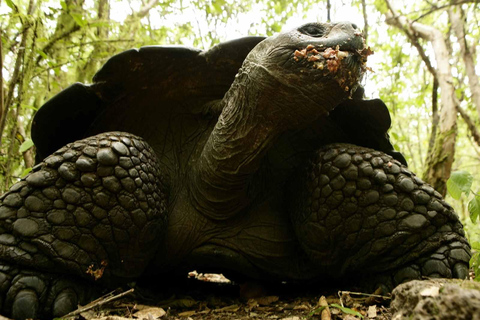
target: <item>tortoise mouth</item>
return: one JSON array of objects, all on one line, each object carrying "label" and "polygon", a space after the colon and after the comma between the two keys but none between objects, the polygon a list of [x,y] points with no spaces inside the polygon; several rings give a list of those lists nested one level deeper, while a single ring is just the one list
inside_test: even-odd
[{"label": "tortoise mouth", "polygon": [[322,48],[310,44],[300,50],[295,50],[293,54],[293,59],[296,63],[300,63],[304,67],[322,73],[322,77],[332,76],[345,91],[353,92],[355,87],[361,79],[363,75],[368,68],[366,65],[367,57],[374,53],[369,47],[356,50],[352,49],[341,50],[339,46]]}]

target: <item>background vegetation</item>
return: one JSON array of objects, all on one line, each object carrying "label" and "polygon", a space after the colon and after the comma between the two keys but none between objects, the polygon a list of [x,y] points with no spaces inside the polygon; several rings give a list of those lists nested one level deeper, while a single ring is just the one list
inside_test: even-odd
[{"label": "background vegetation", "polygon": [[[478,76],[480,69],[478,49],[480,41],[480,11],[476,0],[407,1],[379,0],[308,0],[304,1],[294,0],[209,0],[69,0],[59,1],[37,0],[0,0],[0,136],[0,193],[7,189],[33,167],[35,148],[30,138],[30,131],[33,115],[45,101],[74,82],[89,82],[98,68],[112,55],[126,49],[148,45],[175,44],[187,45],[206,49],[221,41],[246,35],[271,35],[307,21],[351,20],[364,29],[368,44],[376,51],[370,62],[371,72],[364,81],[368,98],[379,97],[385,101],[391,111],[393,123],[390,133],[396,148],[404,153],[412,170],[436,187],[439,192],[445,194],[447,181],[450,176],[448,201],[453,203],[466,226],[469,237],[475,249],[480,249],[480,227],[477,220],[480,209],[480,198],[476,193],[480,188],[480,136],[478,129],[480,118],[480,87]],[[471,261],[478,269],[478,255]]]}]

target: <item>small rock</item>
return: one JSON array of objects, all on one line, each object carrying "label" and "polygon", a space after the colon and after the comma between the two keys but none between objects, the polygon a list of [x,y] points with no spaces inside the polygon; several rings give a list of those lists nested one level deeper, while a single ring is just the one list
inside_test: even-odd
[{"label": "small rock", "polygon": [[421,281],[417,280],[408,282],[397,286],[393,291],[393,299],[391,305],[393,315],[392,319],[407,319],[420,320],[435,319],[439,320],[444,319],[480,319],[480,284],[472,281],[468,281],[444,279],[434,279]]}]

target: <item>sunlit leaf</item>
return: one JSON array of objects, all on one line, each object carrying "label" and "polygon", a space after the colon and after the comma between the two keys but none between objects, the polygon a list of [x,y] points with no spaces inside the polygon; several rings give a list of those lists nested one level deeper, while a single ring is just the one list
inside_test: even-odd
[{"label": "sunlit leaf", "polygon": [[475,251],[480,251],[480,242],[476,241],[475,242],[471,242],[471,245],[472,249],[477,250]]},{"label": "sunlit leaf", "polygon": [[448,192],[454,199],[459,200],[463,192],[468,196],[469,195],[471,186],[473,182],[473,175],[466,171],[454,171],[451,175],[447,182],[447,188]]},{"label": "sunlit leaf", "polygon": [[36,51],[36,52],[45,59],[49,59],[48,58],[47,54],[43,51],[39,49]]},{"label": "sunlit leaf", "polygon": [[16,7],[12,0],[7,0],[5,1],[8,7],[9,7],[13,10],[15,10],[15,6]]},{"label": "sunlit leaf", "polygon": [[32,168],[26,168],[21,174],[21,176],[22,178],[26,176],[27,174],[31,172]]},{"label": "sunlit leaf", "polygon": [[32,140],[30,139],[26,139],[21,145],[19,149],[19,152],[22,153],[26,151],[31,148],[34,144]]},{"label": "sunlit leaf", "polygon": [[321,306],[317,308],[316,308],[309,313],[308,316],[309,317],[311,317],[316,314],[321,314],[321,312],[327,307],[325,306]]},{"label": "sunlit leaf", "polygon": [[468,204],[468,210],[470,214],[470,218],[473,223],[475,223],[479,216],[480,212],[480,196],[476,195]]},{"label": "sunlit leaf", "polygon": [[87,23],[84,19],[82,15],[80,14],[74,13],[70,13],[70,14],[74,20],[80,27],[84,27]]},{"label": "sunlit leaf", "polygon": [[21,107],[24,108],[30,109],[36,111],[39,109],[31,105],[28,105],[22,104]]},{"label": "sunlit leaf", "polygon": [[362,318],[364,318],[364,316],[358,312],[349,308],[343,307],[341,305],[335,304],[330,304],[330,307],[333,307],[339,309],[344,313],[349,314]]},{"label": "sunlit leaf", "polygon": [[215,1],[212,3],[214,7],[216,12],[218,13],[222,12],[222,5],[220,1]]}]

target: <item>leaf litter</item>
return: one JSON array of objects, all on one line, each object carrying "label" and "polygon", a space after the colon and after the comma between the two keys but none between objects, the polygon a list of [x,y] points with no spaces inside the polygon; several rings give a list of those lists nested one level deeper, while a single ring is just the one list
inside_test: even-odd
[{"label": "leaf litter", "polygon": [[[96,308],[90,308],[88,312],[77,313],[72,318],[80,320],[123,320],[127,319],[164,320],[209,320],[232,319],[240,320],[253,319],[305,320],[341,320],[365,319],[372,320],[391,320],[391,315],[388,308],[389,298],[380,295],[346,291],[335,292],[331,291],[326,295],[312,293],[311,290],[306,291],[301,288],[284,288],[280,290],[267,290],[269,295],[246,299],[239,296],[240,287],[232,284],[214,284],[210,283],[200,288],[188,289],[165,298],[159,297],[145,297],[145,293],[140,288],[128,295],[120,293],[118,300],[113,301],[110,294],[108,303],[102,303]],[[95,300],[102,302],[102,298]],[[323,290],[313,290],[319,292]]]}]

